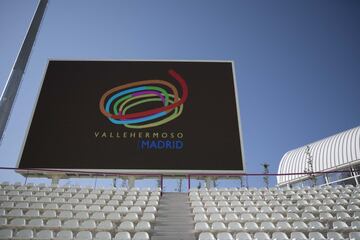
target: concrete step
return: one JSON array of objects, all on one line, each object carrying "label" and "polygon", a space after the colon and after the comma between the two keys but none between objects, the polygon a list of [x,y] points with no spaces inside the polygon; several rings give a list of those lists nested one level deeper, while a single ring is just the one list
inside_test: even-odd
[{"label": "concrete step", "polygon": [[178,216],[160,216],[156,218],[156,222],[160,224],[162,224],[168,222],[174,223],[175,222],[183,222],[185,224],[193,224],[193,218],[189,216],[180,217]]},{"label": "concrete step", "polygon": [[158,207],[158,209],[156,210],[161,211],[163,210],[168,211],[172,211],[183,212],[187,212],[191,213],[192,209],[190,207],[186,206],[180,206],[182,207],[176,206],[164,206],[162,207]]},{"label": "concrete step", "polygon": [[160,210],[157,212],[157,216],[171,216],[169,215],[174,216],[192,216],[192,214],[188,211],[185,210],[181,211],[177,211],[173,210],[169,211],[164,210]]},{"label": "concrete step", "polygon": [[179,208],[177,209],[184,208],[191,209],[190,205],[183,205],[167,204],[159,204],[158,208],[164,209]]},{"label": "concrete step", "polygon": [[159,203],[157,215],[152,234],[151,240],[195,240],[194,227],[193,217],[190,206],[188,202],[188,195],[185,193],[164,193]]},{"label": "concrete step", "polygon": [[175,231],[166,231],[160,230],[162,231],[153,231],[152,236],[179,236],[177,235],[185,236],[183,235],[189,236],[193,236],[195,235],[193,231],[173,230]]},{"label": "concrete step", "polygon": [[194,226],[192,224],[191,226],[187,225],[178,225],[176,226],[172,225],[173,226],[166,225],[158,225],[154,227],[154,231],[159,232],[185,232],[192,233],[193,229]]},{"label": "concrete step", "polygon": [[159,212],[164,211],[169,212],[167,211],[172,212],[176,212],[191,213],[192,210],[190,208],[184,207],[162,207],[157,209],[158,211]]},{"label": "concrete step", "polygon": [[183,235],[180,234],[175,236],[170,235],[172,236],[167,235],[163,236],[153,236],[152,235],[151,240],[195,240],[195,235]]}]

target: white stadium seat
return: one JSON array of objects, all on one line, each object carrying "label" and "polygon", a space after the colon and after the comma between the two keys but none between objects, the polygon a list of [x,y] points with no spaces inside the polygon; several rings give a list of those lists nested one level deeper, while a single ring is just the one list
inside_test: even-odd
[{"label": "white stadium seat", "polygon": [[287,240],[289,239],[286,233],[282,232],[274,232],[272,235],[272,240]]},{"label": "white stadium seat", "polygon": [[208,223],[204,222],[199,222],[195,223],[195,232],[201,232],[210,231],[210,227]]},{"label": "white stadium seat", "polygon": [[209,218],[209,222],[213,222],[224,221],[224,219],[220,213],[215,213],[211,214]]},{"label": "white stadium seat", "polygon": [[198,240],[216,240],[216,239],[212,233],[208,232],[203,232],[201,233],[200,234]]},{"label": "white stadium seat", "polygon": [[291,240],[308,240],[307,236],[302,232],[292,232],[291,235]]},{"label": "white stadium seat", "polygon": [[333,229],[337,231],[346,231],[350,229],[350,227],[345,223],[347,222],[340,221],[337,221],[333,222]]},{"label": "white stadium seat", "polygon": [[228,229],[226,229],[230,232],[237,232],[242,231],[243,227],[242,227],[241,223],[237,222],[231,222],[229,223],[228,224]]},{"label": "white stadium seat", "polygon": [[42,213],[41,217],[45,219],[50,219],[55,218],[57,217],[56,212],[55,210],[46,210]]},{"label": "white stadium seat", "polygon": [[337,218],[330,213],[328,212],[321,212],[319,215],[320,222],[321,221],[326,222],[331,221],[336,219]]},{"label": "white stadium seat", "polygon": [[342,234],[338,232],[327,232],[327,239],[330,240],[342,240],[346,239],[342,236]]},{"label": "white stadium seat", "polygon": [[77,230],[79,227],[79,221],[76,219],[69,219],[71,220],[66,220],[63,224],[62,228],[65,229],[70,229]]},{"label": "white stadium seat", "polygon": [[352,217],[346,212],[337,212],[336,216],[337,220],[346,221],[352,220]]},{"label": "white stadium seat", "polygon": [[245,231],[251,232],[255,232],[260,230],[258,224],[255,222],[245,222],[244,227]]},{"label": "white stadium seat", "polygon": [[80,223],[79,228],[79,230],[85,231],[83,230],[88,230],[90,231],[95,229],[96,228],[96,224],[94,220],[90,219],[92,220],[86,220]]},{"label": "white stadium seat", "polygon": [[204,214],[198,213],[200,214],[195,214],[194,218],[194,222],[202,222],[206,221],[204,222],[208,221],[208,218],[206,214]]},{"label": "white stadium seat", "polygon": [[320,222],[316,221],[311,221],[313,222],[309,222],[308,225],[309,229],[312,231],[322,231],[326,229],[324,225]]},{"label": "white stadium seat", "polygon": [[44,224],[43,219],[30,219],[26,226],[29,228],[33,228],[34,229],[39,228],[43,228],[44,226]]},{"label": "white stadium seat", "polygon": [[[134,207],[130,207],[129,212],[130,213],[134,213],[141,214],[142,212],[142,211],[141,207],[137,206],[132,206]],[[111,210],[110,212],[112,212]]]},{"label": "white stadium seat", "polygon": [[253,240],[250,234],[246,232],[240,232],[236,234],[235,237],[236,240]]},{"label": "white stadium seat", "polygon": [[111,234],[110,232],[97,232],[94,238],[92,239],[97,240],[110,240],[112,239]]},{"label": "white stadium seat", "polygon": [[47,240],[54,239],[54,234],[52,230],[40,230],[42,231],[38,231],[36,234],[35,239],[40,240]]},{"label": "white stadium seat", "polygon": [[89,219],[89,213],[87,212],[77,212],[74,217],[76,219],[82,220]]},{"label": "white stadium seat", "polygon": [[113,240],[131,240],[131,236],[129,232],[123,231],[121,232],[116,233],[116,234]]},{"label": "white stadium seat", "polygon": [[99,222],[96,227],[96,231],[111,231],[114,227],[113,223],[111,222],[113,221],[107,220],[103,220]]},{"label": "white stadium seat", "polygon": [[278,222],[277,222],[276,226],[279,231],[286,232],[291,232],[293,229],[291,225],[288,222],[282,221]]},{"label": "white stadium seat", "polygon": [[299,215],[296,213],[291,213],[291,212],[287,214],[287,220],[290,221],[297,221],[301,219]]},{"label": "white stadium seat", "polygon": [[138,221],[139,218],[137,213],[130,213],[130,212],[126,214],[122,219],[122,221],[129,221],[134,222]]},{"label": "white stadium seat", "polygon": [[126,214],[127,212],[128,214],[128,207],[123,206],[119,206],[116,210],[116,212],[120,213],[122,215]]},{"label": "white stadium seat", "polygon": [[14,238],[12,239],[20,240],[20,239],[22,240],[33,239],[34,235],[33,231],[28,229],[24,229],[17,231],[17,232]]},{"label": "white stadium seat", "polygon": [[8,214],[7,215],[7,216],[12,217],[22,217],[23,215],[23,211],[20,209],[14,209],[10,210]]},{"label": "white stadium seat", "polygon": [[157,211],[157,210],[155,206],[147,206],[146,208],[145,206],[144,213],[154,213],[154,215]]},{"label": "white stadium seat", "polygon": [[218,233],[217,236],[217,240],[234,240],[234,239],[230,233],[224,232],[220,232],[222,233]]},{"label": "white stadium seat", "polygon": [[136,232],[134,235],[132,240],[150,240],[149,234],[146,232]]},{"label": "white stadium seat", "polygon": [[318,232],[310,232],[309,235],[309,240],[326,240],[326,238],[322,233]]},{"label": "white stadium seat", "polygon": [[225,216],[224,220],[227,222],[229,222],[238,221],[239,219],[237,214],[233,213],[227,213]]},{"label": "white stadium seat", "polygon": [[257,232],[254,234],[254,238],[252,239],[257,240],[271,240],[270,235],[269,237],[268,233],[264,232]]},{"label": "white stadium seat", "polygon": [[92,237],[92,233],[89,231],[79,231],[76,235],[75,240],[90,240],[94,239]]},{"label": "white stadium seat", "polygon": [[118,212],[112,212],[114,213],[109,213],[106,215],[106,219],[109,220],[110,220],[114,222],[119,222],[121,219],[121,214]]},{"label": "white stadium seat", "polygon": [[268,232],[272,232],[276,231],[276,229],[275,225],[271,222],[261,222],[260,226],[260,230],[263,231]]},{"label": "white stadium seat", "polygon": [[105,213],[103,212],[95,212],[90,215],[90,219],[99,220],[103,220],[107,217],[105,217]]},{"label": "white stadium seat", "polygon": [[121,223],[118,228],[119,231],[127,231],[131,232],[134,231],[134,223],[130,221],[125,221]]},{"label": "white stadium seat", "polygon": [[140,223],[139,221],[135,227],[135,231],[150,231],[151,229],[151,224],[147,221],[140,221]]},{"label": "white stadium seat", "polygon": [[214,232],[222,232],[227,231],[227,228],[223,222],[213,222],[211,226],[211,231]]},{"label": "white stadium seat", "polygon": [[294,230],[297,231],[307,231],[308,227],[306,223],[302,221],[295,221],[292,225]]},{"label": "white stadium seat", "polygon": [[15,218],[13,219],[12,219],[8,225],[9,227],[16,228],[21,228],[26,226],[26,220],[23,218]]},{"label": "white stadium seat", "polygon": [[12,239],[13,237],[13,230],[11,229],[0,229],[0,239]]}]

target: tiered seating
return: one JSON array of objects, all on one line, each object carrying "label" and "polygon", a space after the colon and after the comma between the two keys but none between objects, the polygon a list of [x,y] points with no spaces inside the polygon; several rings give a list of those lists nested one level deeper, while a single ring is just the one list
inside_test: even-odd
[{"label": "tiered seating", "polygon": [[302,189],[256,188],[204,189],[190,189],[189,197],[195,224],[194,229],[199,240],[230,240],[234,239],[245,240],[284,240],[288,239],[297,240],[314,240],[329,239],[338,240],[343,239],[360,240],[360,187],[348,186],[328,186]]},{"label": "tiered seating", "polygon": [[152,225],[156,217],[158,203],[160,199],[160,189],[155,190],[134,188],[130,189],[122,188],[97,188],[74,186],[65,186],[61,187],[29,184],[26,185],[3,183],[0,186],[0,239],[77,239],[88,240],[95,239],[108,240],[112,239],[121,240],[129,239],[138,240],[145,240],[150,239],[152,229]]}]

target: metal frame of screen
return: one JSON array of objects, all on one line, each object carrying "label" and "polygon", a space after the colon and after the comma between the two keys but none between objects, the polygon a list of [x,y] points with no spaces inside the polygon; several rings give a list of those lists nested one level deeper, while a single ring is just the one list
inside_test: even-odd
[{"label": "metal frame of screen", "polygon": [[93,59],[53,59],[49,59],[44,70],[40,87],[39,87],[36,99],[31,116],[31,121],[29,121],[21,147],[20,153],[17,162],[16,167],[18,168],[21,160],[26,141],[31,125],[37,104],[50,61],[85,61],[122,62],[128,61],[139,62],[203,62],[226,63],[231,63],[234,85],[233,83],[236,102],[237,117],[239,129],[241,157],[243,170],[190,170],[169,170],[141,169],[68,169],[52,168],[52,170],[59,170],[59,172],[52,171],[46,171],[46,168],[36,169],[19,169],[18,172],[24,175],[40,175],[35,173],[38,172],[42,175],[67,175],[59,173],[67,170],[71,170],[72,174],[77,171],[79,171],[79,175],[85,176],[87,171],[91,175],[104,173],[105,174],[109,173],[126,174],[138,174],[142,175],[151,174],[159,174],[171,176],[175,176],[176,175],[181,176],[189,174],[240,174],[246,172],[246,167],[244,159],[243,139],[242,134],[240,111],[237,85],[235,67],[234,61],[230,60],[179,60],[157,59]]}]

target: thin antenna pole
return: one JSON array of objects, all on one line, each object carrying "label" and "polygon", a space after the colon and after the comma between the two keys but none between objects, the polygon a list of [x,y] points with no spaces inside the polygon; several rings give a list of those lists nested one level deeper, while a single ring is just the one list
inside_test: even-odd
[{"label": "thin antenna pole", "polygon": [[39,0],[39,2],[35,13],[31,21],[30,25],[19,52],[10,74],[7,81],[0,98],[0,144],[2,140],[11,111],[12,107],[20,85],[22,77],[24,72],[32,49],[45,11],[48,0]]},{"label": "thin antenna pole", "polygon": [[306,160],[307,166],[304,170],[304,172],[309,174],[309,177],[312,182],[312,185],[313,187],[316,186],[316,177],[314,173],[313,164],[313,160],[310,150],[311,152],[310,146],[306,146],[305,152],[306,156]]}]

